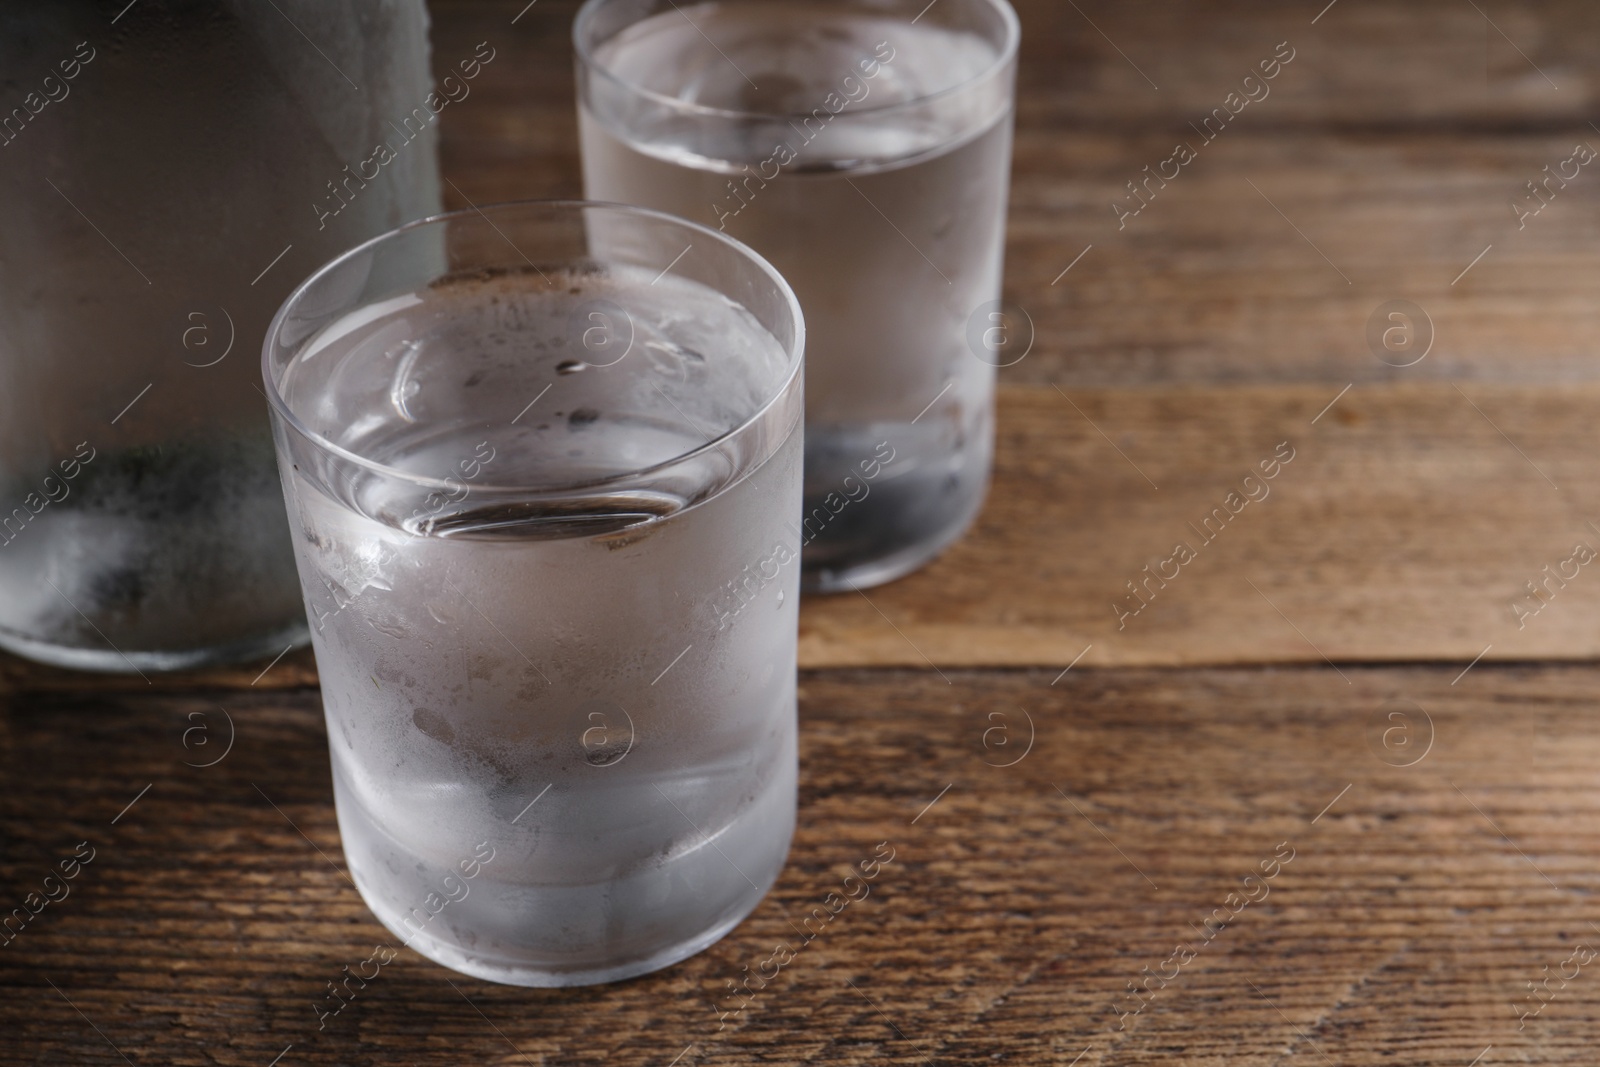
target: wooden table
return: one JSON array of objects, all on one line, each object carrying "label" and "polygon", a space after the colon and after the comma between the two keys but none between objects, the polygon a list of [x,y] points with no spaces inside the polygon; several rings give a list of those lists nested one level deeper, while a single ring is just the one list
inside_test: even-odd
[{"label": "wooden table", "polygon": [[[1028,358],[1003,372],[993,494],[972,535],[922,573],[865,595],[808,601],[802,613],[800,827],[786,872],[758,912],[711,950],[660,974],[608,987],[541,993],[466,980],[406,951],[320,1031],[316,1009],[327,984],[389,941],[344,876],[310,657],[141,684],[4,663],[0,716],[0,908],[18,906],[57,861],[94,850],[71,889],[0,951],[0,1064],[843,1064],[883,1060],[912,1064],[1593,1064],[1600,1016],[1600,668],[1600,573],[1549,580],[1580,544],[1600,549],[1599,175],[1587,167],[1521,222],[1513,203],[1583,142],[1600,147],[1594,68],[1600,16],[1579,0],[1286,3],[1027,0],[1006,297],[1035,327]],[[433,47],[441,67],[490,40],[498,57],[442,122],[452,203],[579,193],[568,42],[571,1],[440,3]],[[1121,228],[1112,202],[1191,130],[1283,42],[1295,58]],[[847,907],[737,1016],[726,993],[883,842],[895,851],[867,898]],[[1428,355],[1413,365],[1369,343],[1369,324],[1400,299],[1420,309]],[[1295,458],[1208,543],[1196,525],[1285,441]],[[1166,567],[1179,540],[1198,546],[1176,575],[1131,599],[1127,584]]]}]

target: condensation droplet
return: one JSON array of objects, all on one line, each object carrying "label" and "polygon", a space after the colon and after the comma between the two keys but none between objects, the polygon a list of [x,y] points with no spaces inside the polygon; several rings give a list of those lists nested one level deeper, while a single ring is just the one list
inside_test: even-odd
[{"label": "condensation droplet", "polygon": [[375,614],[367,616],[366,620],[371,627],[388,636],[398,639],[406,639],[410,637],[410,631],[399,619],[387,618]]},{"label": "condensation droplet", "polygon": [[413,714],[413,723],[421,732],[446,745],[451,745],[455,739],[454,730],[448,720],[438,713],[426,708],[416,708]]},{"label": "condensation droplet", "polygon": [[569,375],[578,373],[584,370],[588,366],[584,361],[568,360],[557,365],[556,370],[558,374],[565,375]]}]

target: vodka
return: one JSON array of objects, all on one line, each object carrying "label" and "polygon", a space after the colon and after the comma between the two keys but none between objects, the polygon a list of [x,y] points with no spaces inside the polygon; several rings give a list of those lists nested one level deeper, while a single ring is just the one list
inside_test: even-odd
[{"label": "vodka", "polygon": [[828,590],[888,580],[919,566],[961,534],[982,504],[992,454],[994,359],[969,345],[969,322],[999,296],[1011,133],[1011,84],[1006,46],[969,27],[939,24],[940,7],[920,20],[896,16],[893,6],[803,2],[705,3],[668,8],[585,45],[606,20],[606,0],[592,0],[576,31],[591,69],[581,72],[580,124],[586,192],[591,198],[647,205],[722,229],[770,259],[797,292],[808,318],[805,501],[802,531],[807,588]]},{"label": "vodka", "polygon": [[[306,342],[277,382],[285,404],[315,432],[362,462],[314,461],[279,441],[300,569],[326,708],[339,822],[352,877],[375,915],[418,952],[470,975],[523,985],[567,985],[629,977],[679,960],[717,939],[754,907],[783,865],[795,817],[798,548],[787,528],[799,505],[800,413],[791,355],[747,310],[701,283],[631,267],[549,268],[471,273],[351,311]],[[760,447],[735,433],[789,383],[790,402],[766,407]],[[766,568],[730,612],[727,593],[750,568]]]}]

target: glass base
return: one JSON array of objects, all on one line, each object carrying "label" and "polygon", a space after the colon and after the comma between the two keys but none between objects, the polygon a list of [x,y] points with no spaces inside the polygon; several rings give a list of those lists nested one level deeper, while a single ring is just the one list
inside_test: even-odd
[{"label": "glass base", "polygon": [[374,897],[368,893],[353,868],[351,879],[374,917],[405,945],[424,957],[451,970],[489,982],[532,988],[561,988],[594,985],[625,980],[663,969],[699,953],[723,938],[748,916],[766,897],[777,877],[777,872],[749,903],[712,927],[642,958],[620,961],[604,967],[566,970],[555,970],[518,959],[498,958],[470,952],[453,943],[443,941],[423,931],[411,929],[388,918],[376,905]]},{"label": "glass base", "polygon": [[262,636],[228,644],[193,649],[161,650],[104,649],[61,645],[0,629],[0,648],[36,662],[81,671],[128,674],[141,671],[170,672],[245,662],[282,654],[289,647],[300,647],[310,642],[309,628],[302,619],[292,624]]},{"label": "glass base", "polygon": [[965,535],[981,511],[987,486],[977,494],[967,513],[932,537],[912,543],[891,552],[859,560],[843,561],[832,559],[824,566],[807,561],[802,552],[801,592],[827,594],[860,590],[882,585],[914,572],[932,561]]}]

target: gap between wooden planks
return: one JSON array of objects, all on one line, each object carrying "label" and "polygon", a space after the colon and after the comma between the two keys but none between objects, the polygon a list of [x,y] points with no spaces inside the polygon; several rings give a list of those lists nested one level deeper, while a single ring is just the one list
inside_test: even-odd
[{"label": "gap between wooden planks", "polygon": [[[876,590],[808,600],[801,615],[801,666],[1065,666],[1086,650],[1079,666],[1163,666],[1302,662],[1457,661],[1600,656],[1600,566],[1565,564],[1579,541],[1600,551],[1600,385],[1535,386],[1423,383],[1358,384],[1332,404],[1341,384],[1065,391],[1041,385],[1001,388],[995,480],[984,511],[968,536],[923,572]],[[1286,441],[1294,456],[1207,544],[1196,530],[1213,510],[1245,498],[1244,479]],[[1121,619],[1114,605],[1137,608],[1129,580],[1149,599],[1136,615]],[[1168,562],[1181,542],[1195,557],[1176,567]],[[1526,582],[1542,582],[1540,600],[1529,598]]]}]

